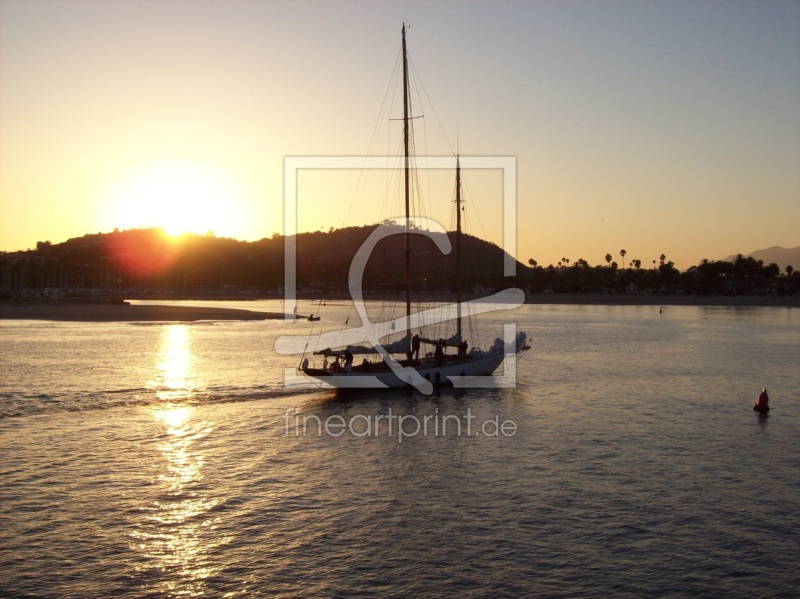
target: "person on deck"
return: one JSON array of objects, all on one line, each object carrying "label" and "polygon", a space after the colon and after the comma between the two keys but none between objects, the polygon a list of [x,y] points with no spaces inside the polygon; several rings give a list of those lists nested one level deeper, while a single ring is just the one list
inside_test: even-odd
[{"label": "person on deck", "polygon": [[352,371],[353,355],[347,347],[344,352],[345,370],[348,373]]},{"label": "person on deck", "polygon": [[412,337],[411,344],[412,349],[410,357],[415,360],[418,360],[419,356],[420,344],[420,338],[418,334],[416,334]]},{"label": "person on deck", "polygon": [[465,360],[467,348],[468,348],[468,341],[464,340],[458,343],[458,352],[459,360],[463,362]]},{"label": "person on deck", "polygon": [[769,399],[766,388],[763,388],[758,398],[756,403],[753,407],[753,410],[763,413],[769,411]]},{"label": "person on deck", "polygon": [[435,362],[438,367],[442,366],[444,359],[444,343],[441,338],[437,343],[435,348],[434,355]]}]

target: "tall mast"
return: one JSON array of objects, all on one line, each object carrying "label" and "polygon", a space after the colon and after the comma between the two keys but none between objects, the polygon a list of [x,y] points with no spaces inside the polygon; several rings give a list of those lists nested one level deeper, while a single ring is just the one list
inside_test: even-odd
[{"label": "tall mast", "polygon": [[460,158],[457,154],[456,183],[456,209],[457,213],[456,218],[456,290],[457,312],[457,333],[459,341],[461,340],[462,328],[462,308],[461,304],[462,300],[461,279],[461,239],[462,235],[461,228],[461,187],[460,164]]},{"label": "tall mast", "polygon": [[[405,284],[407,325],[406,326],[406,338],[410,339],[411,333],[410,327],[411,319],[411,260],[410,237],[410,190],[409,174],[410,168],[409,145],[409,93],[407,56],[405,32],[405,27],[403,23],[402,32],[403,76],[404,96],[403,100],[404,114],[404,130],[403,128],[405,163],[404,177],[405,193],[405,222],[404,237],[405,259]],[[409,352],[411,348],[409,339]]]}]

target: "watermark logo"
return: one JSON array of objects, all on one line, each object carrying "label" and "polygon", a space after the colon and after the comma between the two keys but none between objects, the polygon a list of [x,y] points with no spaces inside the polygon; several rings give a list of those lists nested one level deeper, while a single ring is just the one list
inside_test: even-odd
[{"label": "watermark logo", "polygon": [[[450,304],[441,308],[421,312],[376,324],[369,320],[363,298],[363,275],[372,251],[381,239],[404,232],[403,228],[378,226],[358,250],[351,263],[348,280],[350,294],[363,326],[339,332],[319,335],[316,341],[317,348],[366,344],[374,348],[391,370],[395,378],[427,395],[433,391],[433,383],[414,367],[401,365],[380,341],[396,331],[418,328],[423,324],[435,324],[457,319],[458,304]],[[386,158],[352,157],[287,157],[285,161],[284,181],[285,247],[285,308],[288,319],[296,310],[297,293],[296,248],[297,220],[297,179],[299,171],[305,169],[386,169]],[[513,276],[515,272],[516,216],[516,160],[512,157],[474,157],[461,159],[461,168],[503,169],[503,222],[504,276]],[[502,350],[503,376],[452,374],[446,376],[454,387],[514,387],[516,382],[514,357],[519,345],[514,324],[505,324]],[[510,288],[479,300],[465,303],[471,315],[517,308],[524,302],[524,293],[520,289]],[[415,227],[408,232],[429,237],[443,254],[449,254],[452,249],[446,230],[436,221],[422,217],[413,217]],[[365,373],[338,373],[334,387],[385,388],[389,385],[378,376]],[[276,352],[283,355],[305,353],[310,339],[304,336],[279,336],[275,345]],[[449,157],[417,158],[417,168],[442,169],[456,169],[455,158]],[[285,385],[295,385],[303,380],[294,369],[285,369]]]},{"label": "watermark logo", "polygon": [[357,414],[346,418],[335,413],[323,419],[315,414],[301,414],[298,408],[288,408],[284,415],[284,437],[339,437],[347,433],[355,437],[381,437],[396,438],[398,443],[417,437],[481,437],[513,437],[518,431],[516,423],[511,419],[501,420],[498,415],[480,422],[476,418],[469,407],[463,416],[452,414],[440,414],[438,408],[433,413],[421,417],[408,414],[395,414],[390,407],[386,414]]}]

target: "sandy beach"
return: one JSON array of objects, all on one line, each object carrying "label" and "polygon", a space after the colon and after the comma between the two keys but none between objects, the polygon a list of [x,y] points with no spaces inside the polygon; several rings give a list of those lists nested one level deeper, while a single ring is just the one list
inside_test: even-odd
[{"label": "sandy beach", "polygon": [[142,305],[56,302],[10,302],[0,302],[0,319],[69,321],[90,322],[187,322],[209,320],[260,320],[285,318],[283,313],[269,312],[261,312],[239,309],[160,305]]}]

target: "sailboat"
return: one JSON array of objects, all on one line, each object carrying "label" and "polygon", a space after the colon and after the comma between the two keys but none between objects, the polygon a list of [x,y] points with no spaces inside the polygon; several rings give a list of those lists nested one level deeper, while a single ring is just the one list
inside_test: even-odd
[{"label": "sailboat", "polygon": [[[322,364],[314,364],[304,355],[298,370],[304,375],[337,388],[400,388],[415,387],[424,393],[429,393],[437,386],[474,387],[495,387],[492,375],[507,360],[515,361],[530,348],[530,341],[524,332],[516,332],[511,339],[497,339],[488,350],[468,346],[462,335],[462,313],[464,306],[461,287],[462,206],[460,157],[456,156],[456,302],[439,310],[435,317],[441,321],[456,320],[456,332],[448,339],[433,339],[411,333],[430,320],[428,312],[412,312],[411,267],[411,234],[429,235],[441,250],[448,252],[449,238],[445,235],[434,236],[429,229],[441,229],[437,222],[415,218],[412,232],[410,208],[410,93],[405,28],[403,24],[402,33],[404,181],[405,217],[404,228],[405,316],[376,327],[370,323],[373,336],[371,345],[353,344],[313,351],[317,361],[322,358]],[[517,307],[524,301],[524,293],[518,289],[507,289],[491,297],[468,303],[473,314]],[[368,322],[360,290],[360,283],[366,259],[352,261],[349,280],[354,302],[363,322]],[[389,234],[376,229],[359,251],[369,253],[379,240]],[[406,332],[400,339],[385,345],[380,340],[398,329]],[[355,355],[372,355],[381,359],[365,359],[359,364],[354,364]],[[422,345],[434,348],[419,356]],[[455,348],[456,352],[448,352],[448,348]]]}]

